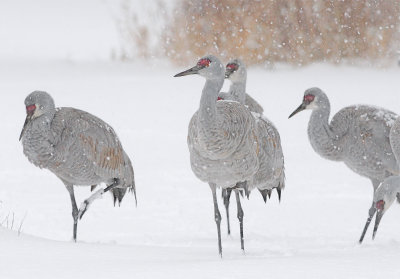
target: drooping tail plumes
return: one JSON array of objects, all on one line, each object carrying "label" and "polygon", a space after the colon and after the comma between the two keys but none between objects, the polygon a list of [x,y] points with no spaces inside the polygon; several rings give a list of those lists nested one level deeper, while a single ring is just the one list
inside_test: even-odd
[{"label": "drooping tail plumes", "polygon": [[120,206],[120,204],[127,190],[127,188],[115,188],[111,190],[113,197],[114,206],[115,206],[117,201],[118,201],[118,205]]},{"label": "drooping tail plumes", "polygon": [[126,153],[124,153],[125,167],[125,172],[126,176],[124,180],[124,183],[127,189],[134,194],[136,207],[137,205],[137,199],[135,182],[134,177],[134,171],[130,160]]}]

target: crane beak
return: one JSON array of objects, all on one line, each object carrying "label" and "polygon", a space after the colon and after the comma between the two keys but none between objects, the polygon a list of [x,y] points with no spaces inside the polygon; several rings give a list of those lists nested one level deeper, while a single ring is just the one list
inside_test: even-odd
[{"label": "crane beak", "polygon": [[374,239],[376,235],[377,230],[379,226],[379,224],[382,218],[384,213],[383,212],[382,210],[378,210],[377,213],[375,221],[375,225],[374,227],[373,234],[372,238]]},{"label": "crane beak", "polygon": [[373,212],[371,212],[366,222],[364,229],[360,238],[359,243],[361,244],[367,231],[372,219],[376,212],[375,206],[373,209],[374,209]]},{"label": "crane beak", "polygon": [[303,102],[297,109],[290,114],[288,118],[290,118],[299,112],[305,110],[306,108],[306,106]]},{"label": "crane beak", "polygon": [[175,75],[173,76],[175,77],[179,77],[188,75],[197,74],[198,74],[198,73],[201,68],[197,65],[185,71],[179,73]]},{"label": "crane beak", "polygon": [[21,133],[19,139],[20,142],[25,132],[27,125],[30,121],[32,117],[33,116],[28,114],[26,117]]}]

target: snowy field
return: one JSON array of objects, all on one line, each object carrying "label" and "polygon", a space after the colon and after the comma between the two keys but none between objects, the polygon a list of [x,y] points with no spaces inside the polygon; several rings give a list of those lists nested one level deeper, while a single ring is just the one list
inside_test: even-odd
[{"label": "snowy field", "polygon": [[[231,208],[231,236],[227,236],[225,214],[221,199],[223,259],[218,256],[216,227],[213,217],[212,195],[208,186],[197,179],[191,171],[186,140],[188,122],[198,106],[204,80],[197,76],[173,78],[174,74],[186,68],[173,67],[164,62],[127,64],[107,61],[111,49],[119,44],[107,6],[112,1],[88,0],[84,2],[60,0],[17,1],[5,0],[0,2],[0,65],[2,110],[0,155],[0,249],[0,279],[30,278],[230,278],[399,278],[400,238],[400,210],[396,204],[385,214],[374,242],[370,230],[362,245],[357,244],[373,197],[370,181],[355,174],[342,164],[322,159],[311,149],[306,132],[310,112],[303,112],[288,120],[288,116],[301,102],[304,90],[313,86],[321,87],[331,100],[332,114],[345,106],[353,104],[373,104],[400,113],[399,68],[378,69],[344,66],[314,65],[300,69],[279,68],[273,71],[251,68],[248,74],[248,92],[263,105],[266,115],[277,127],[281,136],[286,166],[286,186],[279,204],[275,191],[266,206],[258,192],[251,193],[250,200],[243,200],[246,255],[240,251],[239,227],[234,199]],[[132,195],[126,196],[120,208],[113,208],[111,196],[107,195],[93,204],[79,224],[77,244],[72,242],[72,220],[69,196],[63,184],[52,173],[32,166],[24,156],[18,139],[25,117],[24,98],[34,90],[46,90],[53,96],[57,106],[71,106],[88,111],[112,125],[131,159],[135,170],[138,199],[137,209]],[[78,204],[91,194],[88,186],[76,189]]]},{"label": "snowy field", "polygon": [[[370,231],[361,247],[357,242],[366,219],[372,196],[372,187],[368,180],[353,173],[342,164],[321,159],[313,151],[307,139],[306,130],[309,112],[304,112],[289,120],[288,116],[300,103],[304,89],[315,85],[323,88],[330,98],[333,112],[349,104],[361,103],[378,105],[400,112],[399,95],[397,91],[399,69],[380,70],[316,65],[299,70],[281,70],[271,72],[259,69],[250,69],[248,80],[248,90],[264,107],[266,114],[277,126],[282,138],[286,165],[287,185],[280,205],[275,192],[266,206],[256,191],[243,204],[245,215],[245,256],[241,252],[235,203],[232,204],[232,237],[227,237],[225,218],[222,223],[224,256],[222,260],[218,257],[216,228],[213,218],[212,196],[208,186],[195,178],[190,169],[186,138],[188,121],[198,105],[203,81],[199,76],[172,78],[180,70],[163,65],[146,66],[112,63],[87,63],[51,62],[31,64],[22,63],[0,65],[1,80],[0,89],[3,99],[2,143],[0,153],[0,172],[2,177],[0,214],[3,221],[10,212],[15,218],[13,230],[1,229],[0,278],[24,278],[33,273],[38,278],[61,278],[126,278],[242,278],[246,275],[253,278],[369,278],[400,275],[397,261],[400,255],[400,210],[395,206],[384,215],[376,240],[372,243]],[[51,92],[58,106],[72,106],[86,110],[104,119],[115,128],[135,167],[139,206],[135,209],[133,196],[128,195],[120,208],[113,208],[110,195],[95,202],[79,224],[78,243],[71,242],[72,222],[69,197],[62,183],[49,171],[37,169],[24,158],[18,138],[25,116],[23,101],[26,95],[37,88]],[[78,203],[90,194],[89,188],[78,188]],[[21,236],[16,232],[24,216]]]}]

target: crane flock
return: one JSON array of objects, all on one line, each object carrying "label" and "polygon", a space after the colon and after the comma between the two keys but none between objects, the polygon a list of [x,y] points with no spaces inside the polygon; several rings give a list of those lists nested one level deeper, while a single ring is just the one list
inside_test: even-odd
[{"label": "crane flock", "polygon": [[[245,195],[248,199],[252,190],[257,189],[265,203],[271,196],[272,190],[276,190],[280,201],[282,191],[285,187],[285,171],[283,151],[278,130],[264,115],[264,108],[246,92],[247,69],[241,59],[233,59],[224,66],[218,58],[212,55],[206,55],[198,60],[194,66],[174,76],[179,77],[197,74],[206,80],[200,96],[200,102],[189,123],[187,140],[191,168],[196,177],[209,185],[212,194],[218,241],[218,252],[222,257],[221,224],[221,215],[219,210],[217,190],[221,189],[227,220],[228,234],[230,234],[229,207],[231,192],[235,193],[239,224],[241,250],[244,251],[244,211],[240,201]],[[77,224],[94,200],[101,197],[108,191],[112,194],[114,205],[122,201],[127,191],[133,192],[136,202],[136,189],[132,164],[117,135],[109,124],[87,112],[67,107],[56,108],[52,97],[44,91],[34,91],[25,98],[26,118],[20,136],[25,156],[37,167],[48,169],[58,177],[66,187],[71,200],[73,223],[73,240],[77,241]],[[354,172],[371,180],[373,188],[373,199],[365,226],[359,241],[361,243],[375,214],[374,238],[383,215],[396,199],[400,202],[400,172],[399,168],[400,152],[400,118],[394,113],[382,108],[364,105],[356,105],[343,108],[330,119],[330,104],[327,96],[320,88],[310,88],[305,91],[301,104],[288,118],[304,110],[312,110],[308,126],[308,137],[314,151],[325,159],[342,162]],[[84,200],[78,210],[73,186],[91,186],[91,190],[102,183],[106,185]],[[225,78],[231,81],[229,92],[221,92]]]}]

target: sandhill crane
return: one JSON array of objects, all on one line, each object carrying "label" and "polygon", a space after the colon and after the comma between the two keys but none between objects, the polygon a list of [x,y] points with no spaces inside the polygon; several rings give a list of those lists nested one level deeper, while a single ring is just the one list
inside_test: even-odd
[{"label": "sandhill crane", "polygon": [[220,99],[234,100],[239,102],[247,106],[250,111],[258,113],[263,115],[263,109],[261,105],[256,101],[248,94],[246,93],[246,89],[247,71],[244,63],[239,59],[234,59],[227,63],[225,71],[225,77],[231,81],[231,84],[228,92],[221,92],[219,95]]},{"label": "sandhill crane", "polygon": [[[136,197],[133,168],[130,161],[113,129],[106,123],[100,119],[86,112],[72,108],[56,108],[53,99],[48,93],[40,91],[34,91],[26,97],[25,102],[27,116],[20,137],[20,142],[22,139],[23,151],[30,162],[39,167],[48,169],[52,172],[63,182],[69,193],[72,205],[73,227],[73,238],[76,242],[78,217],[80,220],[91,203],[97,198],[101,197],[107,191],[111,190],[115,200],[121,201],[127,189],[133,191]],[[104,182],[107,186],[104,190],[100,189],[83,202],[79,210],[77,209],[73,185],[90,186],[97,185]]]},{"label": "sandhill crane", "polygon": [[217,226],[219,252],[222,257],[221,233],[220,228],[221,216],[218,208],[216,192],[217,187],[228,188],[233,188],[236,195],[241,231],[241,249],[244,250],[243,227],[243,211],[241,207],[238,189],[246,186],[253,178],[259,167],[257,152],[260,150],[254,118],[248,109],[240,103],[231,101],[217,101],[218,95],[223,85],[225,72],[222,64],[216,56],[208,55],[201,58],[194,67],[175,75],[177,77],[193,74],[198,74],[206,78],[206,82],[202,92],[199,108],[190,121],[188,132],[188,145],[190,153],[191,168],[197,177],[202,181],[209,183],[213,197],[215,222]]},{"label": "sandhill crane", "polygon": [[[371,221],[376,212],[375,224],[373,232],[373,238],[374,240],[381,219],[384,214],[390,207],[396,198],[399,202],[400,196],[400,176],[390,176],[383,181],[379,186],[374,193],[373,203],[373,207],[369,211],[369,216],[365,225],[364,229],[360,238],[359,243],[362,243],[366,232]],[[391,146],[397,162],[400,162],[400,118],[397,118],[392,127],[390,131],[389,137]]]},{"label": "sandhill crane", "polygon": [[[389,134],[393,123],[397,116],[396,114],[385,109],[371,106],[361,105],[357,105],[344,108],[334,115],[329,124],[330,106],[328,98],[324,92],[318,88],[311,88],[305,91],[302,104],[289,116],[289,118],[301,111],[307,109],[311,109],[312,111],[308,127],[308,137],[313,148],[321,157],[331,160],[344,162],[350,169],[362,176],[369,178],[372,183],[374,192],[383,181],[388,177],[399,173],[399,169],[389,141]],[[370,216],[374,209],[374,201],[370,209]]]},{"label": "sandhill crane", "polygon": [[[239,59],[234,59],[227,63],[225,71],[225,78],[231,80],[231,85],[228,93],[219,93],[219,99],[224,100],[231,100],[239,102],[246,105],[253,114],[256,121],[258,136],[260,140],[260,151],[258,155],[260,167],[255,175],[252,183],[245,191],[248,197],[250,191],[255,188],[259,190],[265,202],[267,201],[267,196],[270,196],[273,189],[277,190],[279,201],[281,196],[281,191],[284,187],[285,176],[284,171],[284,160],[279,133],[275,126],[266,118],[262,115],[263,109],[257,102],[246,93],[246,87],[247,71],[244,63]],[[228,234],[230,234],[229,211],[229,203],[231,188],[223,189],[223,195],[227,218]]]}]

